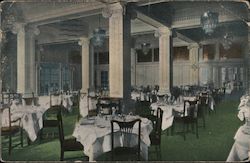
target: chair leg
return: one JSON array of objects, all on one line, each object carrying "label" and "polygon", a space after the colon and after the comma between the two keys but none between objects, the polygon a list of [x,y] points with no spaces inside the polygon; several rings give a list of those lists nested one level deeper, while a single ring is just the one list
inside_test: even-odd
[{"label": "chair leg", "polygon": [[195,124],[196,126],[196,138],[198,139],[199,138],[198,131],[198,121],[197,119]]},{"label": "chair leg", "polygon": [[12,141],[12,137],[10,133],[9,138],[9,149],[8,153],[9,151],[9,155],[11,155]]},{"label": "chair leg", "polygon": [[20,135],[21,147],[23,147],[23,129],[21,127],[20,131]]},{"label": "chair leg", "polygon": [[40,141],[44,140],[43,139],[43,129],[41,129],[40,132],[39,137],[40,135]]},{"label": "chair leg", "polygon": [[203,114],[202,118],[203,122],[203,128],[205,128],[205,116]]},{"label": "chair leg", "polygon": [[185,128],[186,124],[184,122],[183,124],[183,136],[185,141],[186,139],[186,138],[185,131],[186,133]]},{"label": "chair leg", "polygon": [[63,161],[64,159],[64,152],[61,148],[61,152],[60,161]]},{"label": "chair leg", "polygon": [[159,157],[160,155],[159,160],[162,160],[161,147],[161,145],[159,145]]}]

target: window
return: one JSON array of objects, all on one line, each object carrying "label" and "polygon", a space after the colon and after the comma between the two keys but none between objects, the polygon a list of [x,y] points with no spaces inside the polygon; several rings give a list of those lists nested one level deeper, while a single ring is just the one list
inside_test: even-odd
[{"label": "window", "polygon": [[159,48],[155,48],[154,51],[154,62],[159,62]]},{"label": "window", "polygon": [[231,45],[231,47],[227,50],[226,51],[220,43],[220,58],[226,57],[227,58],[241,58],[242,56],[242,49],[240,44],[239,43],[235,43]]},{"label": "window", "polygon": [[212,45],[204,45],[203,48],[203,60],[206,60],[204,61],[209,60],[213,60],[215,55],[215,45],[211,44]]},{"label": "window", "polygon": [[173,56],[173,60],[189,60],[189,49],[188,51],[187,46],[182,46],[184,47],[174,47],[173,50],[174,48]]},{"label": "window", "polygon": [[108,71],[101,71],[101,87],[104,88],[108,88],[109,86],[108,75]]},{"label": "window", "polygon": [[99,54],[99,64],[109,64],[109,52],[102,52],[100,53]]},{"label": "window", "polygon": [[144,54],[141,49],[137,49],[139,50],[136,50],[137,54],[137,62],[152,62],[152,49],[149,50],[148,54]]}]

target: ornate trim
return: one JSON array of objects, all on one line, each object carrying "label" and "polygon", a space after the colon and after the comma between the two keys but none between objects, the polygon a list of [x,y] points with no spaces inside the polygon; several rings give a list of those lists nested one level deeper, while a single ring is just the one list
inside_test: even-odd
[{"label": "ornate trim", "polygon": [[165,27],[160,27],[155,31],[154,35],[155,37],[170,36],[172,35],[172,30],[170,28],[163,26]]},{"label": "ornate trim", "polygon": [[84,37],[80,38],[80,40],[78,41],[78,45],[83,46],[91,44],[90,43],[90,41],[88,37]]}]

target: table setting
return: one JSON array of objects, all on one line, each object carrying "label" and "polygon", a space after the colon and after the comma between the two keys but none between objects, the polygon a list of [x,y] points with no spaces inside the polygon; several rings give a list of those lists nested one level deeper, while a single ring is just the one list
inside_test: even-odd
[{"label": "table setting", "polygon": [[[94,161],[99,156],[104,153],[111,151],[111,120],[126,121],[131,121],[139,118],[142,120],[141,127],[141,154],[144,159],[148,161],[148,148],[150,145],[150,140],[149,135],[153,129],[153,126],[151,121],[145,118],[143,118],[131,114],[127,115],[118,114],[118,115],[100,115],[93,117],[85,117],[81,119],[76,123],[73,135],[84,147],[84,154],[89,156],[89,161]],[[132,146],[136,144],[135,139],[131,139],[128,145],[122,141],[122,136],[119,132],[119,127],[116,123],[114,126],[115,134],[115,139],[114,137],[115,142],[114,146],[117,147],[128,146]],[[133,128],[132,135],[137,134],[138,130],[138,124],[136,123]]]}]

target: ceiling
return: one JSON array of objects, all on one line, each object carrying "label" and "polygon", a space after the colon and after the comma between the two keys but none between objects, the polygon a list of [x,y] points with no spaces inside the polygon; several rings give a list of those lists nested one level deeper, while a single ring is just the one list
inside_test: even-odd
[{"label": "ceiling", "polygon": [[[149,16],[171,28],[172,24],[178,19],[184,19],[188,16],[198,17],[198,21],[203,10],[212,9],[213,5],[221,8],[221,3],[224,8],[222,14],[232,14],[247,20],[247,16],[248,10],[244,3],[230,2],[211,2],[205,1],[207,2],[174,1],[154,0],[128,0],[131,2],[138,2],[139,7],[137,9],[144,14]],[[108,20],[102,17],[99,10],[99,13],[86,16],[67,19],[64,17],[57,18],[56,21],[51,21],[50,23],[46,23],[39,26],[41,32],[40,36],[41,42],[57,41],[64,40],[70,40],[91,34],[94,29],[98,27],[102,27],[108,31]],[[71,7],[79,7],[89,5],[89,6],[98,5],[102,7],[108,4],[120,1],[118,0],[85,0],[86,3],[81,3],[77,1],[69,3],[60,3],[56,0],[49,3],[41,2],[44,0],[36,0],[39,2],[33,3],[5,3],[5,11],[12,11],[19,15],[19,19],[33,20],[37,15],[45,15],[49,13],[56,13],[56,11],[65,11],[69,12]],[[231,21],[226,23],[221,23],[212,36],[206,36],[200,26],[194,26],[190,28],[175,28],[176,31],[196,42],[199,42],[208,38],[218,38],[222,37],[225,31],[232,31],[237,38],[246,35],[247,30],[244,22],[239,20],[235,21]],[[136,19],[131,20],[131,31],[132,35],[144,34],[149,33],[153,33],[156,29],[155,27],[140,20]],[[233,9],[231,3],[237,9],[230,11]],[[179,38],[179,40],[175,38],[175,40],[181,41]]]}]

